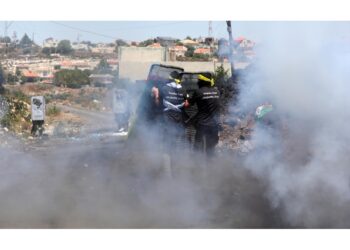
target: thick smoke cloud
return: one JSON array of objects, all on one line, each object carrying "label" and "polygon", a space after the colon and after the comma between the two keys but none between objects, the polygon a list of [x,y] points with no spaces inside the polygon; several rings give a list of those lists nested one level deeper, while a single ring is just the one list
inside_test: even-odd
[{"label": "thick smoke cloud", "polygon": [[[273,206],[282,210],[283,220],[291,226],[298,227],[350,227],[350,179],[349,158],[349,145],[350,133],[349,129],[350,115],[349,111],[350,103],[349,95],[350,63],[350,39],[344,36],[346,30],[339,29],[339,36],[329,36],[330,30],[339,28],[340,23],[301,23],[282,23],[281,29],[266,30],[266,36],[257,53],[258,57],[254,68],[250,70],[245,79],[246,84],[241,87],[241,92],[239,106],[246,111],[253,110],[256,105],[266,102],[273,103],[276,115],[279,119],[280,125],[275,127],[257,126],[253,136],[253,143],[256,147],[254,152],[247,157],[245,164],[259,179],[267,183],[268,189],[267,196]],[[343,22],[340,27],[345,27]]]}]

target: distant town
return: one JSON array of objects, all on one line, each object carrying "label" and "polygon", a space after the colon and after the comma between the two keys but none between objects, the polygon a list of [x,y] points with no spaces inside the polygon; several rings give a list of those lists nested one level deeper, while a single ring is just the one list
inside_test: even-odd
[{"label": "distant town", "polygon": [[[224,63],[228,61],[228,41],[224,39],[217,39],[212,37],[196,38],[187,37],[183,39],[179,39],[168,37],[158,37],[138,42],[128,42],[120,39],[110,43],[93,43],[89,41],[80,41],[58,40],[52,37],[45,39],[42,44],[34,43],[26,33],[21,39],[6,37],[0,38],[0,56],[1,60],[0,79],[0,84],[23,84],[28,82],[50,84],[68,87],[78,87],[83,84],[103,86],[111,84],[121,78],[128,78],[132,80],[142,80],[143,74],[135,72],[129,73],[119,67],[122,62],[133,62],[137,63],[146,62],[164,62],[173,64],[191,62]],[[255,42],[243,37],[239,37],[234,40],[234,57],[236,62],[249,63],[254,56]]]}]

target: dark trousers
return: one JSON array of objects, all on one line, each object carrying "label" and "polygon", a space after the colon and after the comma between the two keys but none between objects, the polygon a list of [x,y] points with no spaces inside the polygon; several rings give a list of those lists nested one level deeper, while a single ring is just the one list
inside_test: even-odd
[{"label": "dark trousers", "polygon": [[31,134],[34,136],[38,130],[40,136],[42,135],[44,122],[43,120],[38,120],[40,121],[32,121],[32,125]]},{"label": "dark trousers", "polygon": [[213,156],[215,151],[215,147],[217,144],[219,140],[219,131],[218,126],[208,126],[198,125],[195,137],[195,149],[199,151],[203,152],[208,156]]}]

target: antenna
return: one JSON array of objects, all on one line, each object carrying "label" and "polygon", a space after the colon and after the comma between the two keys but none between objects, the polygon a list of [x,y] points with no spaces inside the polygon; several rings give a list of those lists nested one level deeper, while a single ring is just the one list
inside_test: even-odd
[{"label": "antenna", "polygon": [[212,37],[213,32],[212,27],[212,21],[209,21],[208,27],[209,25],[208,30],[208,37]]},{"label": "antenna", "polygon": [[78,33],[77,36],[77,43],[80,44],[80,40],[81,34]]}]

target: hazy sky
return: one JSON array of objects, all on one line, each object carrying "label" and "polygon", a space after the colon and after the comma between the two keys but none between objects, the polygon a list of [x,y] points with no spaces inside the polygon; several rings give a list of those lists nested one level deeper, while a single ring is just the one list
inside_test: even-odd
[{"label": "hazy sky", "polygon": [[[79,35],[80,41],[87,40],[94,42],[112,42],[116,39],[120,38],[130,41],[139,41],[158,36],[170,36],[176,38],[183,39],[188,35],[193,37],[208,36],[208,22],[204,21],[108,21],[14,21],[8,29],[7,34],[12,37],[14,31],[18,32],[16,37],[21,38],[25,32],[31,37],[34,35],[34,41],[40,45],[45,38],[52,37],[59,40],[64,39],[68,39],[72,41],[76,41]],[[303,26],[307,25],[311,27],[326,28],[331,31],[330,36],[337,34],[347,35],[350,34],[350,22],[284,22],[274,21],[270,22],[258,21],[233,21],[232,24],[234,38],[242,35],[257,41],[266,39],[265,31],[276,29],[287,29],[291,26]],[[219,38],[223,37],[227,38],[226,21],[212,21],[213,36]],[[3,20],[0,24],[0,34],[3,35],[5,30],[5,23]],[[329,29],[330,25],[333,28]]]}]

